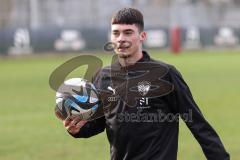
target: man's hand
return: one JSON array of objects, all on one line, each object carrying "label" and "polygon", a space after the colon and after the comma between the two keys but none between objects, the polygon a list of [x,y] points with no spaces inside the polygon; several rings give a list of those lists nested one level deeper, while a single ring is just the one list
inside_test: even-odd
[{"label": "man's hand", "polygon": [[82,120],[77,116],[73,116],[75,117],[70,117],[66,118],[63,122],[64,126],[67,130],[68,132],[74,135],[75,134],[79,133],[81,128],[87,121]]}]

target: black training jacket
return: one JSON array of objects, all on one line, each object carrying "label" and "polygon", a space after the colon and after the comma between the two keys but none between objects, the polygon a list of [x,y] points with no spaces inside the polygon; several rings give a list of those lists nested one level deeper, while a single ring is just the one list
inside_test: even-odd
[{"label": "black training jacket", "polygon": [[143,57],[136,64],[126,67],[121,67],[117,61],[110,66],[102,69],[95,75],[93,82],[100,91],[103,104],[104,115],[100,118],[88,122],[81,128],[80,133],[71,136],[78,138],[87,138],[102,132],[106,129],[107,136],[110,144],[110,152],[112,160],[177,160],[179,125],[178,117],[181,117],[200,145],[205,155],[208,160],[229,160],[230,156],[226,151],[219,137],[215,131],[207,121],[194,101],[190,91],[187,85],[178,71],[172,66],[159,61],[156,61],[150,58],[147,52],[143,51]]}]

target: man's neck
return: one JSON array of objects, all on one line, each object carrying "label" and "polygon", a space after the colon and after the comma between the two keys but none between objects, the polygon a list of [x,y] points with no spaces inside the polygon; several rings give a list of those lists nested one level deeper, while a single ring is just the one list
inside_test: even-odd
[{"label": "man's neck", "polygon": [[142,58],[143,56],[142,50],[141,50],[137,53],[136,53],[133,55],[126,58],[122,58],[118,57],[119,61],[119,63],[120,63],[122,67],[129,66],[134,64]]}]

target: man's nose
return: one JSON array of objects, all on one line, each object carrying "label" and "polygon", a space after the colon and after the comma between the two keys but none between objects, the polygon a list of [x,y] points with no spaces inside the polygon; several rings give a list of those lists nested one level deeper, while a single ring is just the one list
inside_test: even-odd
[{"label": "man's nose", "polygon": [[126,36],[125,38],[124,34],[120,34],[117,40],[118,42],[122,42],[126,41]]}]

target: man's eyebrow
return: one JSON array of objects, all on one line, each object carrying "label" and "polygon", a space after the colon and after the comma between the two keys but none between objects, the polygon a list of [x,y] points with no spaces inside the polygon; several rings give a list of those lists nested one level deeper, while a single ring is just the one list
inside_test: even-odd
[{"label": "man's eyebrow", "polygon": [[[123,32],[133,32],[135,30],[130,29],[127,29],[123,30]],[[112,32],[120,32],[120,30],[114,29],[116,30],[112,30]]]},{"label": "man's eyebrow", "polygon": [[128,29],[124,30],[124,32],[131,32],[135,31],[131,29]]},{"label": "man's eyebrow", "polygon": [[112,32],[119,32],[119,30],[112,30]]}]

